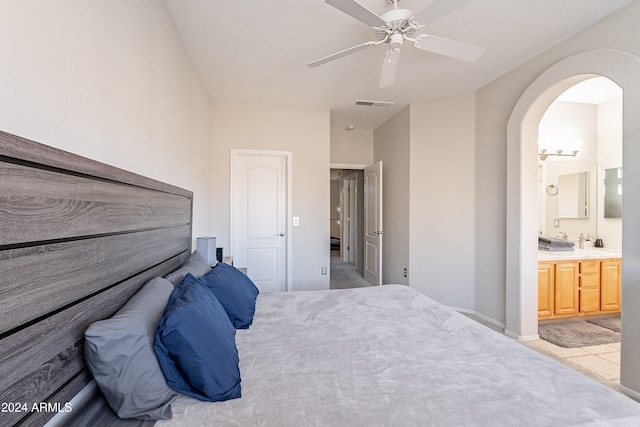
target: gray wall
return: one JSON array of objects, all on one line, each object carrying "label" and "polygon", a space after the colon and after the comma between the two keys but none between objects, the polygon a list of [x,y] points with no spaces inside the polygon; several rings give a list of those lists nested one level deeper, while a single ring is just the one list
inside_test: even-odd
[{"label": "gray wall", "polygon": [[505,299],[506,241],[514,238],[506,234],[507,207],[506,200],[507,174],[507,123],[517,102],[528,86],[547,69],[557,62],[577,53],[598,48],[609,48],[630,49],[640,53],[640,38],[636,18],[640,13],[640,2],[636,1],[600,22],[533,59],[481,89],[477,92],[476,115],[476,150],[475,173],[477,201],[476,218],[476,310],[501,322],[506,322]]},{"label": "gray wall", "polygon": [[519,67],[477,92],[476,171],[477,192],[476,227],[476,310],[494,319],[505,322],[513,335],[524,337],[537,335],[536,294],[536,230],[537,219],[535,190],[537,122],[552,100],[570,85],[574,75],[579,79],[590,73],[600,74],[610,78],[624,88],[624,156],[625,178],[623,244],[623,327],[621,383],[626,389],[638,395],[640,388],[640,295],[637,284],[640,280],[640,248],[631,241],[640,231],[640,175],[636,170],[640,161],[640,132],[637,117],[640,112],[640,30],[636,20],[640,13],[640,2],[634,1],[624,8]]},{"label": "gray wall", "polygon": [[475,198],[474,177],[475,95],[471,93],[411,104],[410,213],[410,234],[411,286],[442,303],[466,310],[474,310],[474,260],[475,225],[474,220]]},{"label": "gray wall", "polygon": [[382,284],[409,284],[409,277],[405,278],[403,274],[404,268],[409,269],[409,214],[410,192],[409,160],[410,140],[410,107],[407,107],[386,122],[374,132],[374,160],[383,162],[383,258],[382,262],[383,270]]},{"label": "gray wall", "polygon": [[[623,314],[622,385],[629,391],[640,394],[640,286],[640,246],[634,241],[640,230],[640,174],[636,170],[640,162],[640,80],[640,29],[637,18],[640,14],[640,1],[634,1],[626,7],[527,62],[477,91],[474,98],[449,98],[414,103],[375,131],[374,159],[385,161],[385,187],[389,184],[389,191],[411,193],[410,200],[403,194],[385,198],[385,256],[387,264],[386,282],[392,279],[406,262],[404,256],[411,255],[410,284],[449,305],[470,309],[498,324],[506,324],[511,334],[524,339],[537,336],[537,158],[536,154],[537,126],[544,111],[561,92],[592,73],[608,76],[625,89],[624,108],[624,159],[625,177],[623,243]],[[441,255],[426,243],[435,234],[441,243],[445,233],[428,221],[442,219],[440,214],[430,214],[427,200],[446,201],[446,212],[452,216],[472,211],[458,222],[467,232],[454,231],[452,237],[462,244],[466,241],[473,249],[471,255],[463,250],[460,256],[450,247]],[[444,169],[435,159],[454,159],[460,155],[462,184],[456,188],[464,197],[449,197],[434,185],[429,184],[430,173]],[[428,268],[418,275],[420,261],[427,266],[433,258],[445,264],[430,278]],[[459,119],[455,126],[441,126],[432,115],[444,114],[444,121]],[[473,273],[468,277],[462,272],[448,273],[467,265],[472,265]],[[470,119],[473,124],[472,136],[467,133]],[[472,155],[471,159],[462,153],[465,149]],[[451,107],[457,103],[459,114]]]}]

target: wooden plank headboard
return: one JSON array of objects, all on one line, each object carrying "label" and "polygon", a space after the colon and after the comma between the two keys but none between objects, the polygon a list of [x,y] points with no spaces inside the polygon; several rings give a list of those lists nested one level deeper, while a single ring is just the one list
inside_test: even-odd
[{"label": "wooden plank headboard", "polygon": [[64,405],[92,379],[84,367],[83,334],[89,323],[112,316],[149,279],[167,274],[186,262],[191,250],[192,193],[188,191],[6,133],[0,133],[0,402],[25,404],[28,411],[15,410],[0,413],[0,425],[26,424],[41,425],[55,414],[50,411],[30,411],[35,403],[50,402],[49,409]]}]

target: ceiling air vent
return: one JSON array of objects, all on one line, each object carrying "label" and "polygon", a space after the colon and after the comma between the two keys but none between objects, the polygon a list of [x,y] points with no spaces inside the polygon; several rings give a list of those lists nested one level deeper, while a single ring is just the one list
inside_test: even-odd
[{"label": "ceiling air vent", "polygon": [[372,107],[376,107],[387,108],[394,104],[393,102],[380,101],[358,100],[355,103],[356,106]]}]

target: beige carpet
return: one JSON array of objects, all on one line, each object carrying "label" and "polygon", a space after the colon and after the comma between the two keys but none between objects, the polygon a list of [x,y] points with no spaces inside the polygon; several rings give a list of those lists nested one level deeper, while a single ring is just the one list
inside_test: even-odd
[{"label": "beige carpet", "polygon": [[343,289],[363,287],[367,287],[372,286],[363,277],[362,273],[355,269],[354,264],[342,262],[336,253],[338,251],[332,251],[330,274],[330,289]]}]

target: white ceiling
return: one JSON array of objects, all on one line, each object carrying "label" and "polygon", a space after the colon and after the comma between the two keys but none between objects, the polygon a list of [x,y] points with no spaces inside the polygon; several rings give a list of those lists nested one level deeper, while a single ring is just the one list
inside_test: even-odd
[{"label": "white ceiling", "polygon": [[[331,112],[331,127],[340,128],[352,123],[359,129],[374,129],[412,102],[469,92],[481,87],[630,2],[630,0],[476,0],[418,31],[483,46],[487,49],[480,59],[472,64],[415,49],[409,42],[403,45],[395,85],[382,89],[378,88],[379,73],[386,47],[379,46],[352,54],[316,68],[306,67],[307,63],[338,51],[375,39],[372,28],[320,0],[164,0],[187,50],[212,100],[219,102],[243,102],[328,108]],[[388,0],[358,0],[362,4],[379,15],[393,8]],[[419,12],[433,0],[400,0],[398,7]],[[354,106],[356,100],[388,101],[395,103],[388,108]]]}]

